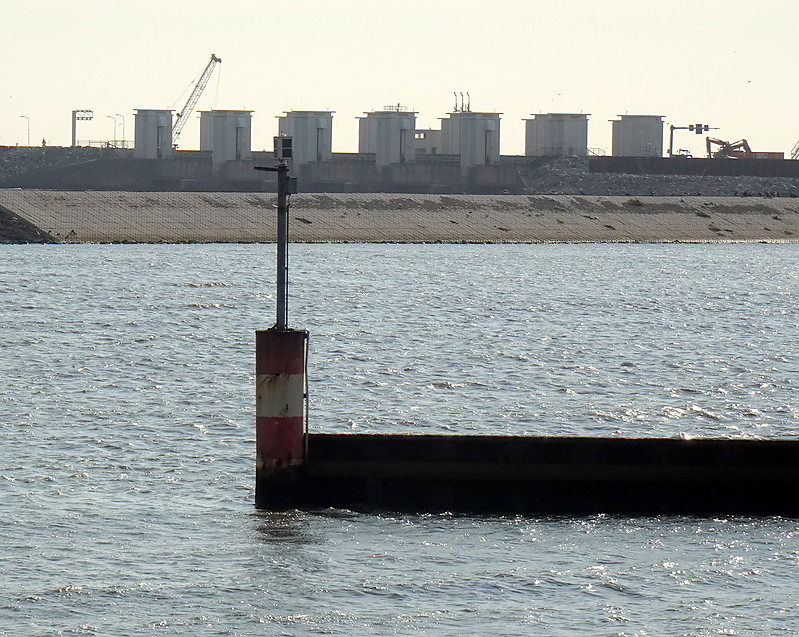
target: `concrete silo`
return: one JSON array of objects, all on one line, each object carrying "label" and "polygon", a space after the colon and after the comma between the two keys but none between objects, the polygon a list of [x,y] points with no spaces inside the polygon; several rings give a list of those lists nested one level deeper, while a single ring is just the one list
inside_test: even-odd
[{"label": "concrete silo", "polygon": [[461,170],[464,175],[474,166],[495,164],[499,162],[500,148],[500,113],[491,113],[464,111],[457,111],[448,114],[448,118],[442,118],[442,153],[458,155],[460,159]]},{"label": "concrete silo", "polygon": [[134,158],[159,159],[171,157],[173,152],[172,139],[172,110],[137,109],[134,115]]},{"label": "concrete silo", "polygon": [[376,165],[381,167],[415,161],[415,146],[416,112],[408,111],[405,106],[384,106],[384,110],[365,113],[365,117],[359,118],[359,153],[374,153]]},{"label": "concrete silo", "polygon": [[533,115],[533,119],[525,119],[525,156],[588,156],[588,114],[578,114],[550,113]]},{"label": "concrete silo", "polygon": [[228,161],[248,160],[251,156],[252,122],[251,110],[213,110],[200,112],[200,149],[204,151],[211,151],[212,163],[217,164]]},{"label": "concrete silo", "polygon": [[298,167],[309,163],[327,161],[332,159],[332,111],[290,111],[278,117],[279,135],[292,137],[293,155],[293,166]]},{"label": "concrete silo", "polygon": [[620,120],[611,120],[612,126],[612,156],[640,157],[663,157],[664,116],[658,115],[619,115]]}]

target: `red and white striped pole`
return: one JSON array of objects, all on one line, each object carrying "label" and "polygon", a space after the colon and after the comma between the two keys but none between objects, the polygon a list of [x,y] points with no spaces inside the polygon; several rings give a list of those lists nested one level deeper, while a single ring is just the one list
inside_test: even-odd
[{"label": "red and white striped pole", "polygon": [[303,499],[303,488],[306,454],[306,410],[307,392],[306,377],[308,332],[304,330],[273,329],[256,331],[256,507],[273,510],[282,510],[301,507]]},{"label": "red and white striped pole", "polygon": [[257,169],[276,172],[278,179],[276,286],[276,325],[268,330],[256,331],[256,484],[255,503],[258,508],[280,510],[300,507],[303,503],[306,448],[307,385],[306,380],[308,331],[288,329],[287,293],[288,271],[288,197],[292,189],[287,162],[292,157],[291,138],[275,137],[275,152],[279,164],[272,167],[257,167]]}]

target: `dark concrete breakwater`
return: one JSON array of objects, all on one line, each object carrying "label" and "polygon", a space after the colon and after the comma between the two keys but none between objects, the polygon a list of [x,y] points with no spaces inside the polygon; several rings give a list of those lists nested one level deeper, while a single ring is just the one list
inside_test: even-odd
[{"label": "dark concrete breakwater", "polygon": [[[759,159],[721,159],[593,156],[589,157],[523,156],[501,155],[496,163],[475,166],[463,172],[458,155],[417,154],[413,161],[378,167],[374,153],[334,153],[330,159],[293,167],[303,192],[350,193],[529,194],[624,196],[799,196],[799,162],[791,160]],[[179,192],[276,192],[276,178],[255,171],[253,167],[271,165],[274,161],[272,153],[253,151],[248,160],[214,162],[210,151],[178,150],[169,159],[142,159],[133,157],[133,150],[125,148],[0,147],[0,188],[15,188],[82,191]]]},{"label": "dark concrete breakwater", "polygon": [[52,237],[29,222],[0,205],[0,244],[39,243],[54,243],[56,242]]},{"label": "dark concrete breakwater", "polygon": [[[292,242],[458,242],[488,243],[589,242],[791,242],[799,240],[799,199],[759,197],[650,197],[566,195],[438,195],[358,193],[352,194],[310,194],[293,195],[289,214]],[[193,242],[273,242],[276,235],[276,196],[270,193],[65,191],[0,189],[0,207],[60,242],[85,243],[97,242],[164,243]]]},{"label": "dark concrete breakwater", "polygon": [[[786,515],[799,516],[799,441],[702,439],[621,439],[611,438],[424,435],[335,434],[310,433],[307,437],[307,463],[299,485],[292,485],[295,500],[290,506],[301,508],[333,507],[365,511],[379,510],[421,512],[576,514]],[[263,488],[284,489],[279,480]]]}]

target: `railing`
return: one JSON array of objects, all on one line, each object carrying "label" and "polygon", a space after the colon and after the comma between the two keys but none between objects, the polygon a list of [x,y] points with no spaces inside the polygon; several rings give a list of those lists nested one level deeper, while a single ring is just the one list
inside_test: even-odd
[{"label": "railing", "polygon": [[129,140],[104,140],[100,141],[96,140],[78,140],[77,146],[101,148],[109,148],[122,149],[133,148],[133,142]]}]

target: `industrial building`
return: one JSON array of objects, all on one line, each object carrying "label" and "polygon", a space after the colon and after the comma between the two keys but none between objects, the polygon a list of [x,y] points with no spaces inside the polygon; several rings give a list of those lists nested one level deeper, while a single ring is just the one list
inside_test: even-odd
[{"label": "industrial building", "polygon": [[441,153],[442,135],[441,129],[416,129],[415,136],[415,147],[417,156],[431,156]]},{"label": "industrial building", "polygon": [[500,149],[500,113],[475,112],[464,110],[458,110],[448,114],[448,118],[442,118],[442,147],[445,154],[459,155],[462,174],[466,174],[473,167],[499,163]]},{"label": "industrial building", "polygon": [[[724,145],[725,153],[716,152],[706,160],[683,155],[664,158],[664,115],[620,115],[612,122],[612,151],[608,157],[603,150],[589,147],[587,113],[539,113],[525,119],[524,155],[500,156],[501,112],[472,112],[468,93],[456,95],[455,109],[440,118],[441,128],[416,128],[417,112],[399,104],[363,114],[358,120],[358,152],[332,152],[333,110],[291,110],[278,117],[277,134],[293,138],[292,166],[306,191],[339,192],[517,193],[544,190],[585,192],[605,188],[586,177],[562,183],[574,168],[591,173],[796,177],[799,173],[799,162],[781,161],[782,153],[751,152],[745,139],[733,144],[708,138],[708,149],[711,142]],[[113,142],[88,142],[88,146],[101,147],[105,153],[89,162],[56,161],[57,151],[46,150],[53,168],[33,174],[6,176],[5,187],[168,190],[257,191],[275,188],[273,176],[252,170],[275,161],[272,152],[252,150],[252,111],[246,110],[212,110],[200,112],[200,150],[178,150],[177,140],[219,58],[212,55],[200,80],[180,113],[170,110],[138,109],[135,114],[135,145],[133,150]],[[88,119],[93,111],[73,111],[73,129],[79,114]],[[729,150],[741,143],[745,153]],[[708,130],[706,125],[694,125],[686,128]],[[639,191],[654,193],[655,184]]]},{"label": "industrial building", "polygon": [[332,160],[332,127],[333,111],[289,111],[278,117],[278,135],[292,137],[293,141],[293,167],[299,168],[308,163]]},{"label": "industrial building", "polygon": [[548,114],[534,114],[532,119],[525,120],[525,156],[586,156],[588,152],[588,115],[583,114],[550,113]]},{"label": "industrial building", "polygon": [[612,155],[618,157],[663,157],[663,149],[664,125],[662,115],[619,115],[620,120],[611,120],[612,128]]},{"label": "industrial building", "polygon": [[385,167],[394,164],[401,164],[415,161],[415,151],[416,112],[410,111],[405,106],[398,105],[385,107],[380,111],[367,112],[364,117],[359,117],[359,153],[371,153],[375,155],[375,162],[378,167]]},{"label": "industrial building", "polygon": [[210,151],[213,164],[217,165],[228,161],[240,161],[250,159],[251,155],[252,120],[251,111],[245,110],[213,110],[200,112],[200,151]]},{"label": "industrial building", "polygon": [[[669,158],[664,158],[664,115],[621,115],[611,122],[612,154],[589,146],[587,113],[542,113],[525,120],[524,155],[500,156],[501,112],[472,112],[469,93],[455,93],[455,107],[441,121],[440,129],[416,128],[417,112],[399,104],[363,114],[358,120],[358,152],[334,153],[332,147],[333,111],[291,110],[278,117],[278,135],[293,138],[292,165],[308,190],[358,192],[505,193],[531,191],[537,188],[580,191],[604,187],[590,184],[559,186],[573,166],[585,166],[590,173],[752,176],[799,178],[799,161],[783,161],[784,153],[753,151],[745,139],[733,142],[707,137],[707,160],[669,148]],[[273,153],[252,151],[252,110],[201,110],[199,151],[178,149],[179,138],[221,58],[212,54],[181,110],[139,109],[135,113],[134,149],[125,142],[125,115],[114,114],[114,140],[77,143],[76,122],[94,119],[92,109],[72,110],[72,154],[85,156],[82,162],[42,144],[41,156],[47,155],[48,169],[19,174],[0,175],[5,187],[189,190],[267,190],[275,186],[271,176],[252,170],[274,161]],[[687,129],[701,135],[712,128],[707,124],[670,125],[670,131]],[[116,140],[116,117],[122,117],[123,142]],[[104,154],[89,161],[88,148],[102,148]],[[799,141],[791,152],[791,160],[799,160]],[[548,164],[569,167],[546,174]]]},{"label": "industrial building", "polygon": [[[500,164],[500,136],[501,112],[474,112],[462,101],[454,110],[441,119],[441,129],[416,129],[416,112],[398,104],[367,113],[358,118],[358,155],[347,153],[352,161],[371,162],[379,171],[391,166],[415,163],[418,156],[430,161],[458,162],[463,178],[475,167]],[[525,120],[525,157],[587,156],[589,152],[588,137],[588,113],[542,113]],[[293,165],[298,168],[335,159],[332,147],[333,111],[291,110],[278,117],[278,135],[293,137]],[[201,151],[210,151],[214,166],[231,161],[240,161],[251,156],[251,111],[213,110],[201,112]],[[663,157],[663,115],[620,115],[618,120],[612,120],[612,155],[616,157]],[[136,114],[136,136],[134,156],[138,158],[165,158],[175,151],[175,145],[167,143],[172,133],[172,111],[139,109]]]},{"label": "industrial building", "polygon": [[172,139],[172,110],[137,109],[134,115],[135,128],[134,139],[134,157],[144,159],[165,159],[171,157],[173,152]]}]

